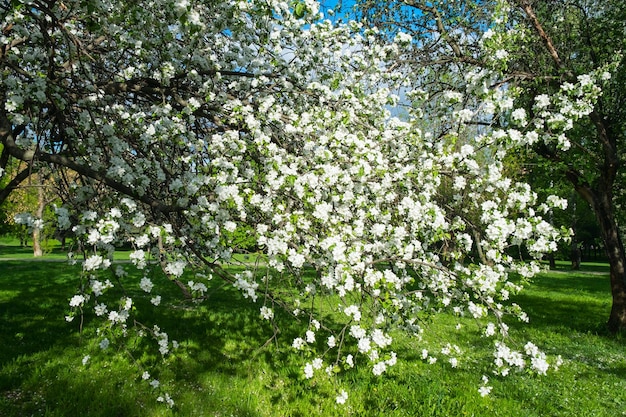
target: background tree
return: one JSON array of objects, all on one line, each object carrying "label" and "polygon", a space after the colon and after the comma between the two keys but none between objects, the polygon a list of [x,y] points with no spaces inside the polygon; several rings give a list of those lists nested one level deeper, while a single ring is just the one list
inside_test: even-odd
[{"label": "background tree", "polygon": [[[499,67],[504,75],[491,86],[505,85],[510,89],[519,89],[521,105],[529,116],[529,123],[519,130],[523,134],[531,125],[545,121],[538,114],[536,97],[543,94],[552,95],[562,90],[562,84],[586,82],[587,73],[615,67],[612,78],[605,81],[602,94],[591,113],[567,128],[567,136],[561,135],[563,143],[543,137],[528,146],[539,156],[553,164],[552,170],[570,183],[595,214],[610,263],[613,304],[608,323],[610,330],[616,331],[626,327],[626,260],[619,228],[619,220],[624,214],[616,212],[615,197],[621,195],[622,184],[617,180],[621,174],[624,134],[624,64],[615,65],[624,47],[625,5],[623,1],[602,2],[587,0],[563,1],[422,1],[413,0],[393,2],[360,1],[356,10],[372,23],[381,27],[384,34],[405,31],[414,35],[415,43],[405,54],[407,67],[427,76],[416,77],[416,82],[434,94],[449,85],[441,74],[468,74],[477,69]],[[509,117],[488,121],[491,128],[511,127]],[[481,44],[490,44],[492,56],[479,53]],[[545,102],[546,106],[558,107],[556,102]],[[496,21],[490,21],[489,14],[499,17]]]},{"label": "background tree", "polygon": [[14,226],[14,232],[19,238],[22,246],[26,246],[29,237],[32,243],[33,255],[37,257],[43,256],[45,243],[54,236],[55,226],[54,211],[51,204],[55,202],[60,203],[60,201],[54,181],[50,175],[43,175],[47,170],[43,169],[31,174],[17,189],[12,190],[5,203],[6,221]]}]

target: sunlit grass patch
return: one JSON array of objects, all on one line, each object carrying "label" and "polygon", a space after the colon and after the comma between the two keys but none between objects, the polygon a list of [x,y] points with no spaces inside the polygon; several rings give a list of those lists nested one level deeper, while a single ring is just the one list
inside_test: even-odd
[{"label": "sunlit grass patch", "polygon": [[[446,314],[434,317],[428,324],[429,331],[422,341],[394,333],[399,362],[381,377],[374,376],[370,366],[358,365],[354,372],[340,373],[335,381],[316,376],[306,380],[302,375],[303,358],[290,347],[293,337],[300,334],[308,323],[293,321],[288,314],[275,311],[281,329],[276,342],[266,343],[274,334],[269,322],[259,320],[259,305],[244,299],[237,290],[214,279],[206,300],[196,307],[182,300],[177,288],[163,277],[152,277],[163,296],[163,308],[152,309],[147,301],[137,300],[138,316],[146,325],[159,324],[181,347],[165,360],[157,353],[140,355],[141,349],[121,349],[112,343],[105,355],[99,353],[92,312],[88,315],[82,338],[76,322],[66,323],[67,302],[76,291],[79,268],[60,263],[0,262],[0,338],[4,345],[0,352],[0,415],[5,416],[195,416],[345,416],[570,416],[574,415],[617,416],[626,411],[626,365],[623,336],[609,336],[603,328],[610,306],[607,278],[599,265],[574,273],[564,270],[541,274],[516,300],[530,315],[530,325],[511,323],[512,336],[522,344],[531,339],[552,355],[562,355],[565,362],[558,372],[539,377],[523,373],[501,378],[491,375],[481,358],[489,357],[493,341],[481,338],[473,320],[457,318]],[[471,349],[455,370],[442,358],[431,366],[421,359],[421,349],[437,346],[448,339]],[[477,392],[483,373],[488,375],[492,393],[483,399]],[[168,392],[176,402],[173,410],[156,401],[159,392]],[[150,372],[150,378],[161,382],[157,390],[141,378],[143,367]],[[344,407],[334,401],[340,388],[350,393]],[[132,295],[140,291],[136,283],[125,288]]]}]

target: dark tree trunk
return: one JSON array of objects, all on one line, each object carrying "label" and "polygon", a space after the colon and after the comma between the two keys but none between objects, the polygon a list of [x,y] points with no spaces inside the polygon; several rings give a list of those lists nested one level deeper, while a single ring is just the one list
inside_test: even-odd
[{"label": "dark tree trunk", "polygon": [[617,332],[626,328],[626,257],[622,240],[612,210],[612,203],[606,196],[600,198],[599,204],[595,211],[601,229],[610,266],[610,281],[612,297],[612,307],[608,322],[608,327],[611,332]]},{"label": "dark tree trunk", "polygon": [[583,199],[589,203],[594,212],[601,231],[610,267],[610,281],[612,297],[612,307],[607,325],[609,330],[613,333],[626,329],[626,254],[614,213],[612,191],[612,182],[607,180],[605,175],[600,182],[601,186],[594,190],[587,184],[579,182],[580,177],[576,173],[569,171],[567,176]]}]

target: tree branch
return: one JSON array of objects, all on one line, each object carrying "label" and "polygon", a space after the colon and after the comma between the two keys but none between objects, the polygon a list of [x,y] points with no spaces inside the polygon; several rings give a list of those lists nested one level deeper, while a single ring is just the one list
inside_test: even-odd
[{"label": "tree branch", "polygon": [[11,180],[5,187],[0,190],[0,205],[7,199],[11,192],[19,186],[19,184],[29,177],[31,173],[36,172],[36,170],[29,164],[26,168],[21,171],[11,179]]},{"label": "tree branch", "polygon": [[517,2],[531,22],[535,30],[544,43],[550,55],[558,68],[563,68],[563,64],[555,47],[550,36],[547,34],[537,16],[535,13],[529,0],[517,0]]},{"label": "tree branch", "polygon": [[68,157],[63,155],[45,153],[38,149],[24,149],[18,146],[12,131],[10,122],[4,115],[0,114],[0,142],[5,146],[5,151],[15,158],[30,163],[35,159],[52,165],[57,165],[71,169],[82,175],[103,183],[112,189],[139,201],[150,207],[155,211],[163,213],[180,212],[186,209],[174,204],[167,204],[144,194],[140,194],[132,188],[114,180],[109,177],[103,172],[93,169],[87,165],[83,165]]}]

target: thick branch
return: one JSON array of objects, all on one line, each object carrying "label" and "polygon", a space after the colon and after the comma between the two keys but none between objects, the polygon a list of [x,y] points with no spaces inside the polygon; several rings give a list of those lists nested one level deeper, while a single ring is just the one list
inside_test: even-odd
[{"label": "thick branch", "polygon": [[0,205],[6,200],[12,191],[18,187],[20,183],[27,179],[35,170],[31,169],[31,166],[29,165],[12,178],[10,182],[2,189],[0,191]]},{"label": "thick branch", "polygon": [[615,142],[608,130],[603,117],[595,110],[590,113],[590,118],[596,129],[599,143],[601,144],[604,152],[604,165],[602,173],[606,181],[606,185],[610,190],[615,180],[619,166],[619,159]]},{"label": "thick branch", "polygon": [[156,211],[161,213],[180,212],[185,209],[179,206],[166,204],[158,200],[145,195],[140,195],[137,191],[130,187],[112,179],[102,172],[96,170],[86,165],[81,164],[64,155],[52,154],[46,153],[39,150],[27,150],[18,146],[11,130],[11,126],[6,117],[0,116],[0,139],[5,148],[5,151],[15,158],[23,161],[30,162],[36,159],[43,162],[53,165],[57,165],[71,169],[84,176],[94,179],[103,183],[112,189],[130,197],[147,205]]},{"label": "thick branch", "polygon": [[550,36],[547,34],[528,0],[516,0],[525,13],[530,20],[535,30],[544,43],[550,55],[558,68],[563,68],[563,64],[555,47]]}]

